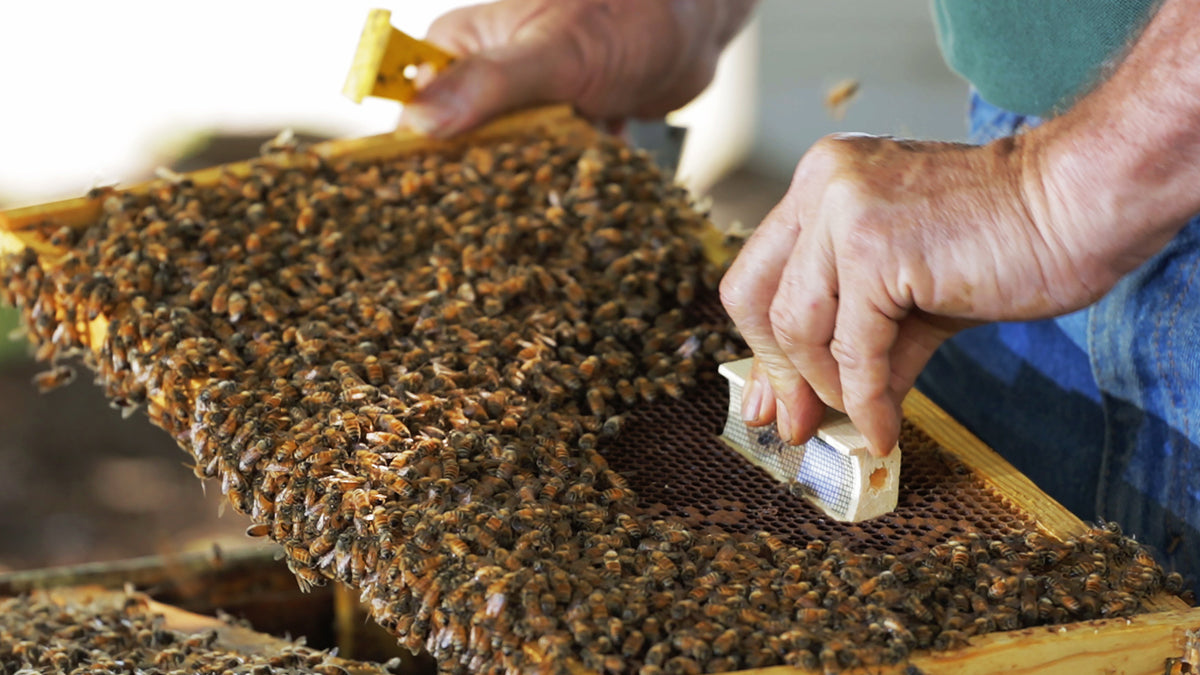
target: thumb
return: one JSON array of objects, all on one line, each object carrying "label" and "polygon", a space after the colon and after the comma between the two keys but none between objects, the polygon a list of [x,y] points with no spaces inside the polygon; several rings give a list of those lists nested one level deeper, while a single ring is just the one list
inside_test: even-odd
[{"label": "thumb", "polygon": [[469,129],[499,114],[537,103],[570,100],[571,81],[579,81],[570,72],[570,61],[559,56],[542,41],[495,48],[460,58],[418,92],[414,100],[404,106],[400,124],[423,134],[445,138]]}]

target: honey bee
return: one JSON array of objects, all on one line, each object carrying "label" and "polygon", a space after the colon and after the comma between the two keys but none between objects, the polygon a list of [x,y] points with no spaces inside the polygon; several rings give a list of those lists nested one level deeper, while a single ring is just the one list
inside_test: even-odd
[{"label": "honey bee", "polygon": [[1164,578],[1164,589],[1170,594],[1177,595],[1182,591],[1184,583],[1182,575],[1177,572],[1171,572]]},{"label": "honey bee", "polygon": [[935,638],[933,648],[939,651],[948,651],[964,647],[968,645],[968,637],[964,632],[956,630],[943,630]]},{"label": "honey bee", "polygon": [[325,578],[311,568],[303,567],[295,567],[291,570],[296,577],[300,590],[305,593],[310,592],[312,588],[322,586],[325,582]]},{"label": "honey bee", "polygon": [[633,384],[635,385],[639,394],[644,401],[652,404],[657,397],[658,389],[648,378],[639,376],[635,379]]},{"label": "honey bee", "polygon": [[1083,612],[1083,605],[1078,597],[1065,592],[1060,594],[1056,597],[1057,603],[1071,613],[1077,615]]},{"label": "honey bee", "polygon": [[71,383],[75,377],[75,370],[69,366],[58,366],[50,370],[35,375],[32,381],[40,393],[44,394],[48,392]]},{"label": "honey bee", "polygon": [[249,472],[254,465],[263,457],[268,454],[270,447],[269,442],[265,439],[261,439],[243,451],[239,459],[238,466],[239,471],[244,473]]},{"label": "honey bee", "polygon": [[1017,580],[1015,576],[997,576],[987,588],[987,594],[989,598],[996,599],[1002,599],[1008,597],[1015,591],[1018,586]]},{"label": "honey bee", "polygon": [[464,541],[455,535],[447,534],[444,540],[446,545],[455,556],[460,558],[464,558],[470,554],[470,546]]},{"label": "honey bee", "polygon": [[956,574],[962,574],[971,563],[970,551],[964,546],[960,545],[953,548],[950,558],[950,565]]},{"label": "honey bee", "polygon": [[1104,602],[1100,609],[1100,614],[1106,617],[1123,615],[1135,610],[1139,604],[1132,597],[1126,594],[1117,594]]},{"label": "honey bee", "polygon": [[695,300],[695,286],[691,280],[687,279],[681,279],[676,287],[676,299],[679,304],[685,306],[691,305]]},{"label": "honey bee", "polygon": [[169,647],[159,651],[154,656],[153,663],[160,668],[170,668],[182,664],[186,657],[185,653],[177,648]]},{"label": "honey bee", "polygon": [[1008,560],[1015,560],[1018,556],[1015,550],[1006,542],[999,540],[994,540],[989,543],[989,549],[992,554],[998,557]]},{"label": "honey bee", "polygon": [[842,119],[849,104],[856,96],[861,86],[857,79],[850,78],[841,80],[827,90],[824,102],[831,116],[836,120]]}]

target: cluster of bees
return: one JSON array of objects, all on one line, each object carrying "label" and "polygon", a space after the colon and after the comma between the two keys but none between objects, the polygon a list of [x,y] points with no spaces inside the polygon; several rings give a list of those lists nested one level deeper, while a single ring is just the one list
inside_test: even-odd
[{"label": "cluster of bees", "polygon": [[223,649],[214,630],[188,634],[166,628],[161,614],[156,614],[142,596],[128,595],[122,603],[93,601],[81,604],[44,595],[32,596],[27,595],[0,600],[0,673],[7,675],[27,675],[71,673],[75,675],[109,675],[115,673],[157,673],[161,675],[178,675],[234,673],[240,675],[270,675],[274,673],[304,675],[347,675],[348,669],[330,659],[329,653],[294,644],[267,655]]},{"label": "cluster of bees", "polygon": [[785,663],[832,670],[862,664],[899,662],[917,648],[953,648],[986,631],[1134,613],[1144,597],[1179,583],[1115,528],[1100,528],[1068,544],[1033,536],[1005,541],[966,536],[906,556],[854,552],[838,541],[788,541],[767,532],[743,533],[696,527],[642,508],[626,477],[610,468],[603,453],[631,410],[684,394],[719,362],[745,355],[731,325],[710,311],[720,270],[707,262],[695,235],[705,221],[645,156],[607,138],[574,144],[533,137],[368,163],[330,163],[301,150],[265,157],[243,176],[230,172],[202,187],[180,176],[138,194],[95,193],[105,206],[101,222],[81,232],[47,226],[48,239],[68,251],[61,259],[41,261],[30,251],[7,262],[0,294],[21,309],[39,356],[58,367],[38,383],[47,388],[70,376],[58,359],[80,355],[123,412],[143,408],[194,457],[196,475],[217,480],[235,508],[253,519],[247,533],[280,542],[302,587],[335,579],[357,586],[373,617],[411,648],[429,650],[448,672],[494,672],[581,664],[597,672],[699,673]]}]

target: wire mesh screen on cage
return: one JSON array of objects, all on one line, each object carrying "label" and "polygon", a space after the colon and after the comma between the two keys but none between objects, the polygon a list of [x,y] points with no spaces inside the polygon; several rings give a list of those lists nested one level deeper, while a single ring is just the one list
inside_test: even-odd
[{"label": "wire mesh screen on cage", "polygon": [[758,428],[748,427],[741,417],[742,393],[752,365],[752,358],[721,364],[719,371],[729,380],[730,391],[728,411],[722,438],[749,461],[787,485],[793,493],[807,497],[832,517],[845,521],[860,521],[888,513],[896,508],[899,486],[900,451],[898,446],[885,458],[874,457],[868,452],[865,440],[844,414],[830,412],[815,437],[800,445],[790,445],[779,437],[774,424]]}]

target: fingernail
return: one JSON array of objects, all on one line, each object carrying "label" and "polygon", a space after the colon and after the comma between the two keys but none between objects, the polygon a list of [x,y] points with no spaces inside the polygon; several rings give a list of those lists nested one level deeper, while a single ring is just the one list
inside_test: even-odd
[{"label": "fingernail", "polygon": [[744,392],[742,404],[742,417],[745,422],[750,423],[756,423],[761,420],[764,394],[763,387],[757,379],[751,378]]},{"label": "fingernail", "polygon": [[782,440],[789,445],[793,444],[792,440],[794,432],[789,412],[786,405],[781,401],[777,401],[776,414],[777,433]]}]

